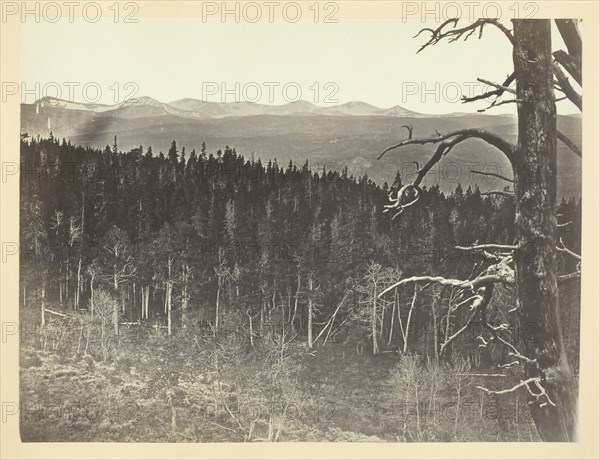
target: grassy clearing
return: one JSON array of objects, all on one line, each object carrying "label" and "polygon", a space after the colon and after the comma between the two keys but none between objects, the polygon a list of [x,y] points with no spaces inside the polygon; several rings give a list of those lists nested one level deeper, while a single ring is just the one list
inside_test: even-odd
[{"label": "grassy clearing", "polygon": [[[329,344],[314,351],[295,355],[293,378],[277,387],[257,384],[256,378],[265,368],[261,350],[248,350],[234,366],[223,361],[219,382],[208,351],[198,347],[196,335],[189,331],[171,340],[152,336],[140,341],[127,340],[124,332],[114,347],[110,360],[103,361],[90,345],[91,354],[76,353],[77,334],[63,340],[56,350],[27,339],[21,346],[21,433],[23,441],[210,442],[264,441],[278,428],[278,441],[333,441],[372,442],[537,440],[534,427],[526,409],[512,408],[517,400],[513,394],[500,401],[484,397],[475,387],[479,380],[472,377],[455,377],[459,373],[475,373],[467,367],[423,362],[420,358],[387,353],[376,356],[358,354],[345,344]],[[462,405],[457,411],[458,385]]]}]

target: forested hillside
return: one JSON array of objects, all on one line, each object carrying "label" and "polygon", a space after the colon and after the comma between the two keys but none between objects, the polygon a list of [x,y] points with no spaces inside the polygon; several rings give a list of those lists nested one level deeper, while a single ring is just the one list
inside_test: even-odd
[{"label": "forested hillside", "polygon": [[[21,144],[21,323],[25,332],[22,347],[22,392],[68,393],[70,402],[114,400],[116,406],[136,403],[136,413],[120,424],[93,424],[79,413],[74,422],[22,416],[23,437],[52,440],[109,440],[143,440],[151,431],[158,440],[293,440],[297,439],[433,441],[438,440],[537,440],[532,423],[525,432],[515,417],[483,416],[489,398],[475,388],[479,374],[497,374],[500,355],[507,360],[505,348],[487,344],[483,328],[473,321],[470,332],[453,341],[453,336],[471,314],[453,288],[436,286],[431,291],[405,284],[381,300],[377,295],[400,278],[433,273],[450,278],[469,279],[482,270],[482,261],[457,248],[481,241],[512,245],[515,238],[513,197],[500,194],[482,195],[477,188],[457,186],[452,194],[443,194],[437,186],[425,188],[420,206],[411,207],[395,219],[383,210],[389,193],[401,187],[400,173],[393,184],[380,186],[365,177],[353,177],[345,171],[311,170],[308,161],[301,167],[247,159],[228,146],[215,152],[182,147],[174,141],[166,154],[145,146],[122,153],[117,142],[101,151],[53,138],[24,139]],[[579,296],[577,283],[561,286],[562,323],[573,370],[578,367]],[[580,254],[581,200],[563,200],[556,212],[565,246]],[[498,287],[488,320],[498,324],[508,323],[514,303],[512,286]],[[458,407],[436,418],[439,407],[465,398],[477,405],[467,422]],[[299,400],[332,416],[316,423],[303,418]],[[218,418],[192,415],[209,404],[223,409]],[[59,428],[63,423],[80,423],[69,439]],[[260,416],[242,417],[241,406],[253,407]],[[573,258],[563,259],[563,273],[572,271]],[[506,341],[514,340],[514,331],[504,331]],[[371,380],[374,391],[369,393],[363,379]],[[508,371],[502,383],[517,378]],[[513,393],[506,400],[519,401]],[[425,415],[417,407],[427,405]]]},{"label": "forested hillside", "polygon": [[[341,170],[347,166],[350,174],[357,176],[368,175],[375,183],[393,182],[396,171],[400,171],[405,181],[412,180],[416,173],[414,162],[422,164],[429,160],[430,154],[427,146],[415,145],[401,156],[389,155],[376,162],[375,156],[391,143],[404,135],[403,125],[413,126],[415,135],[424,136],[436,131],[445,132],[476,126],[487,129],[507,139],[516,139],[516,119],[511,115],[465,114],[388,117],[383,116],[301,115],[303,114],[237,116],[218,119],[191,119],[169,114],[131,118],[125,115],[112,112],[97,113],[63,108],[53,105],[21,104],[21,130],[32,136],[48,137],[51,131],[60,139],[65,138],[78,145],[100,148],[112,143],[114,135],[118,135],[120,149],[129,150],[142,144],[167,153],[173,138],[181,145],[200,147],[203,141],[212,152],[227,145],[235,146],[237,150],[264,160],[277,158],[285,166],[291,161],[301,166],[307,159],[313,168],[325,165],[330,169]],[[462,143],[447,155],[449,161],[424,178],[424,184],[430,186],[438,185],[445,194],[451,193],[460,181],[464,188],[478,184],[482,192],[493,190],[497,184],[485,177],[470,175],[472,169],[488,170],[508,174],[511,170],[510,163],[497,156],[493,148],[481,141],[473,140]],[[561,174],[558,178],[558,196],[581,197],[581,161],[568,148],[560,143],[558,161]],[[579,142],[581,138],[581,118],[577,116],[559,116],[557,122],[562,132]]]}]

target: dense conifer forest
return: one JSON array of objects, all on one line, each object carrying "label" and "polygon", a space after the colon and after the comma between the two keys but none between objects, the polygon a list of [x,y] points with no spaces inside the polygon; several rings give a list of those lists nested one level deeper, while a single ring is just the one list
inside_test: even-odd
[{"label": "dense conifer forest", "polygon": [[[474,180],[445,195],[437,186],[423,189],[420,203],[393,219],[384,207],[404,183],[399,172],[393,184],[380,184],[339,171],[246,158],[228,146],[215,152],[178,145],[174,139],[167,154],[142,147],[123,152],[116,141],[102,151],[51,138],[23,138],[21,145],[21,264],[20,269],[22,393],[32,402],[21,412],[22,438],[53,440],[147,440],[150,432],[157,441],[328,440],[447,441],[538,440],[525,399],[514,393],[490,398],[476,387],[495,379],[505,388],[518,381],[517,374],[497,366],[511,361],[506,348],[491,339],[482,324],[469,320],[472,311],[452,286],[405,284],[382,298],[379,293],[402,278],[436,273],[447,278],[471,279],[482,270],[484,262],[459,248],[483,241],[509,245],[515,241],[514,198],[508,194],[481,194]],[[579,332],[579,283],[561,284],[561,324],[571,367],[577,376]],[[580,254],[581,199],[565,196],[555,210],[563,245]],[[514,289],[498,285],[488,310],[493,324],[514,324]],[[574,272],[576,260],[559,252],[560,273]],[[36,406],[33,397],[63,405],[59,415]],[[517,331],[506,328],[500,332],[507,342],[516,341]],[[470,331],[453,338],[466,323]],[[64,438],[68,424],[77,428]]]}]

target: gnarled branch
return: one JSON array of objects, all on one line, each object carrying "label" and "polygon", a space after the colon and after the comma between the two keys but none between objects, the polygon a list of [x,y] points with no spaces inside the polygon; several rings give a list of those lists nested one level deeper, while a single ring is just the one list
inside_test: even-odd
[{"label": "gnarled branch", "polygon": [[[392,204],[383,206],[387,209],[384,209],[383,213],[389,212],[389,209],[399,209],[396,213],[392,218],[393,220],[404,211],[404,209],[411,206],[417,202],[420,197],[422,189],[417,185],[412,184],[408,184],[399,189],[396,198],[393,198],[391,193],[389,197]],[[410,191],[414,192],[414,196],[411,201],[405,202],[407,203],[402,203],[402,198]]]},{"label": "gnarled branch", "polygon": [[[540,407],[544,407],[548,404],[555,406],[556,404],[552,401],[547,393],[541,384],[541,381],[539,377],[533,377],[522,381],[513,387],[508,389],[500,390],[491,390],[487,388],[480,386],[475,387],[485,392],[489,395],[503,395],[515,392],[517,389],[524,387],[527,389],[531,396],[535,397],[536,401],[538,401],[542,398],[546,399],[540,403]],[[530,384],[534,384],[539,392],[540,393],[536,393],[531,389]]]},{"label": "gnarled branch", "polygon": [[412,138],[406,139],[392,146],[385,149],[376,159],[380,159],[389,151],[408,145],[415,145],[435,144],[455,138],[451,143],[444,146],[449,150],[444,149],[440,154],[440,157],[448,152],[453,146],[462,141],[471,138],[475,138],[480,139],[495,147],[507,156],[512,165],[515,147],[504,139],[486,130],[472,128],[453,131],[445,134],[439,134],[435,136],[419,138]]},{"label": "gnarled branch", "polygon": [[[429,46],[432,46],[444,39],[448,39],[449,43],[457,41],[465,35],[464,40],[468,39],[472,35],[479,29],[479,39],[482,35],[484,26],[489,24],[494,26],[501,30],[514,47],[517,44],[511,31],[502,24],[497,19],[491,18],[481,18],[465,27],[460,28],[456,28],[459,18],[453,18],[446,21],[440,25],[437,29],[427,28],[422,29],[416,34],[414,38],[425,32],[429,32],[432,37],[416,52],[418,53]],[[443,30],[450,24],[452,24],[452,28],[448,30]]]},{"label": "gnarled branch", "polygon": [[581,256],[570,250],[565,246],[563,241],[560,237],[559,240],[560,246],[557,246],[557,250],[560,252],[566,253],[567,254],[580,261],[581,261]]},{"label": "gnarled branch", "polygon": [[411,139],[413,134],[413,126],[411,125],[402,125],[401,128],[406,128],[409,134],[408,139]]},{"label": "gnarled branch", "polygon": [[410,283],[417,283],[424,282],[430,284],[436,283],[445,286],[450,286],[468,290],[475,292],[478,289],[486,286],[490,286],[495,283],[514,284],[514,271],[508,266],[509,258],[500,260],[500,262],[487,268],[481,275],[471,280],[463,280],[441,277],[443,276],[415,276],[403,279],[390,286],[380,293],[377,297],[381,298],[387,293],[402,285]]}]

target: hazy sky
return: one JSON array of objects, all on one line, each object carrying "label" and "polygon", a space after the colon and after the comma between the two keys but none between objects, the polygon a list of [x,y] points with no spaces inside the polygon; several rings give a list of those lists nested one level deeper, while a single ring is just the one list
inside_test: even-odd
[{"label": "hazy sky", "polygon": [[[277,22],[239,23],[214,21],[204,22],[199,18],[141,18],[137,24],[114,23],[110,20],[91,22],[25,23],[21,30],[21,79],[32,94],[22,96],[22,101],[30,103],[39,96],[60,94],[65,99],[112,104],[132,95],[153,97],[164,103],[187,97],[216,101],[244,100],[279,104],[300,98],[324,106],[358,100],[385,108],[397,105],[421,113],[444,113],[456,111],[474,111],[488,104],[461,104],[459,96],[483,92],[489,88],[476,81],[476,76],[501,83],[512,68],[511,46],[498,29],[487,27],[481,40],[473,37],[466,42],[442,43],[416,54],[427,34],[412,38],[424,24],[420,22],[404,23],[397,19],[340,19],[338,23],[316,23],[305,19],[297,23]],[[574,113],[577,109],[562,101],[558,106],[561,113]],[[513,104],[499,107],[489,113],[514,112]]]}]

